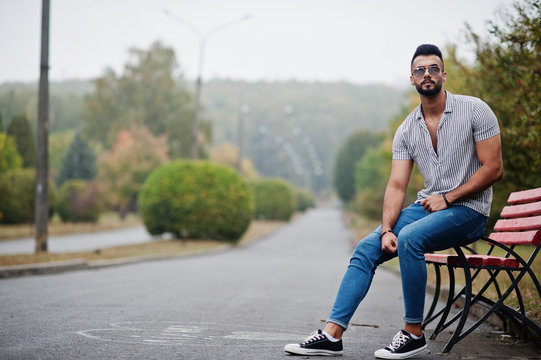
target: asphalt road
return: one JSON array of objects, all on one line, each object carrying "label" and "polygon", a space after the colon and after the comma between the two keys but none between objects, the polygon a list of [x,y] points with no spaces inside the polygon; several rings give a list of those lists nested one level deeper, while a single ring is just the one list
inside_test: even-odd
[{"label": "asphalt road", "polygon": [[[322,326],[321,320],[327,317],[342,276],[348,263],[352,236],[343,223],[338,209],[315,209],[270,235],[251,244],[222,252],[187,258],[149,262],[92,270],[0,280],[0,359],[293,359],[282,350],[286,343],[300,341],[312,331]],[[378,326],[352,326],[346,333],[344,359],[373,359],[373,351],[387,344],[402,325],[402,304],[399,276],[382,268],[377,274],[371,290],[353,318],[352,323]],[[450,355],[440,355],[447,334],[442,334],[441,339],[429,342],[430,353],[421,354],[420,359],[536,359],[540,355],[529,345],[499,341],[499,335],[488,328],[482,328],[456,346]]]}]

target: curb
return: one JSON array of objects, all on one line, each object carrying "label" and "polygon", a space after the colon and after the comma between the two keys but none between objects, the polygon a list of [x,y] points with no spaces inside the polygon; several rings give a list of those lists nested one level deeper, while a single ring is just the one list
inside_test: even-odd
[{"label": "curb", "polygon": [[[246,247],[264,239],[276,231],[277,231],[283,226],[279,226],[248,241],[234,244],[225,243],[215,248],[193,251],[177,254],[162,254],[146,255],[106,260],[100,260],[88,261],[84,259],[76,259],[72,260],[43,263],[19,265],[5,266],[0,266],[0,279],[5,279],[25,276],[55,274],[69,271],[98,269],[107,267],[125,265],[149,261],[173,259],[177,259],[187,257],[202,256],[221,252],[236,248]],[[289,223],[296,221],[294,216]]]},{"label": "curb", "polygon": [[224,244],[213,249],[209,249],[189,252],[174,255],[168,254],[145,255],[126,258],[120,258],[108,260],[100,260],[88,261],[84,259],[76,259],[72,260],[43,263],[20,265],[4,266],[0,266],[0,279],[5,279],[25,276],[53,274],[71,271],[84,270],[90,270],[103,268],[151,261],[173,259],[206,255],[225,251],[235,247],[234,245]]}]

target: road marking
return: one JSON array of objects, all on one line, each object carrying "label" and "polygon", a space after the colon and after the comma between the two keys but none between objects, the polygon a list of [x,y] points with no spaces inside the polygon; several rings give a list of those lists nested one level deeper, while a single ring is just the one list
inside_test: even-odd
[{"label": "road marking", "polygon": [[304,337],[303,335],[289,333],[280,329],[268,328],[252,325],[195,323],[169,322],[124,322],[111,324],[109,328],[81,330],[76,333],[92,340],[138,344],[169,346],[239,346],[238,340],[246,340],[246,346],[252,346],[254,341],[263,342],[260,346],[277,346],[276,341],[295,341]]}]

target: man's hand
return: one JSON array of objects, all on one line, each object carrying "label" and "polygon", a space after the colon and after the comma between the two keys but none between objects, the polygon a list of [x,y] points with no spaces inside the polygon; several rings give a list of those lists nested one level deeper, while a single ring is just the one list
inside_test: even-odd
[{"label": "man's hand", "polygon": [[393,255],[396,254],[397,250],[397,238],[395,234],[391,232],[388,232],[384,234],[384,235],[381,239],[381,247],[383,252]]},{"label": "man's hand", "polygon": [[448,207],[442,195],[438,194],[434,194],[423,200],[420,204],[429,212],[433,212],[441,210],[447,209]]}]

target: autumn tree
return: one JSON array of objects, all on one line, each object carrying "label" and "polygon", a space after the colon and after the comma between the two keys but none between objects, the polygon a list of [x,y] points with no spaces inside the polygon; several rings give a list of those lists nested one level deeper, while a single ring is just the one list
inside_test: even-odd
[{"label": "autumn tree", "polygon": [[[227,142],[219,146],[213,147],[210,151],[210,159],[214,162],[223,164],[228,165],[234,168],[237,166],[239,152],[237,147],[228,142]],[[256,179],[259,175],[253,164],[249,159],[243,158],[241,162],[241,174],[244,178],[249,180]]]},{"label": "autumn tree", "polygon": [[[191,94],[177,83],[175,76],[177,65],[174,49],[165,46],[159,42],[154,42],[148,50],[144,50],[133,48],[129,50],[129,59],[125,66],[122,74],[118,75],[110,69],[101,77],[95,81],[95,91],[85,98],[83,116],[84,132],[90,138],[100,142],[108,149],[112,148],[120,131],[133,125],[146,127],[156,136],[166,134],[171,155],[175,157],[189,157],[190,151],[193,117],[193,108]],[[208,143],[210,139],[210,128],[207,122],[202,122],[202,129],[205,136],[204,142]]]},{"label": "autumn tree", "polygon": [[117,137],[112,149],[101,154],[98,160],[98,178],[108,207],[115,209],[123,219],[128,213],[136,210],[137,199],[139,191],[149,173],[156,167],[169,160],[167,139],[165,135],[155,137],[149,129],[143,126],[133,126],[128,130],[122,130],[118,132]]},{"label": "autumn tree", "polygon": [[16,142],[17,149],[23,160],[23,167],[34,167],[36,163],[36,142],[30,124],[26,115],[21,113],[13,118],[7,129],[7,134],[12,135]]}]

